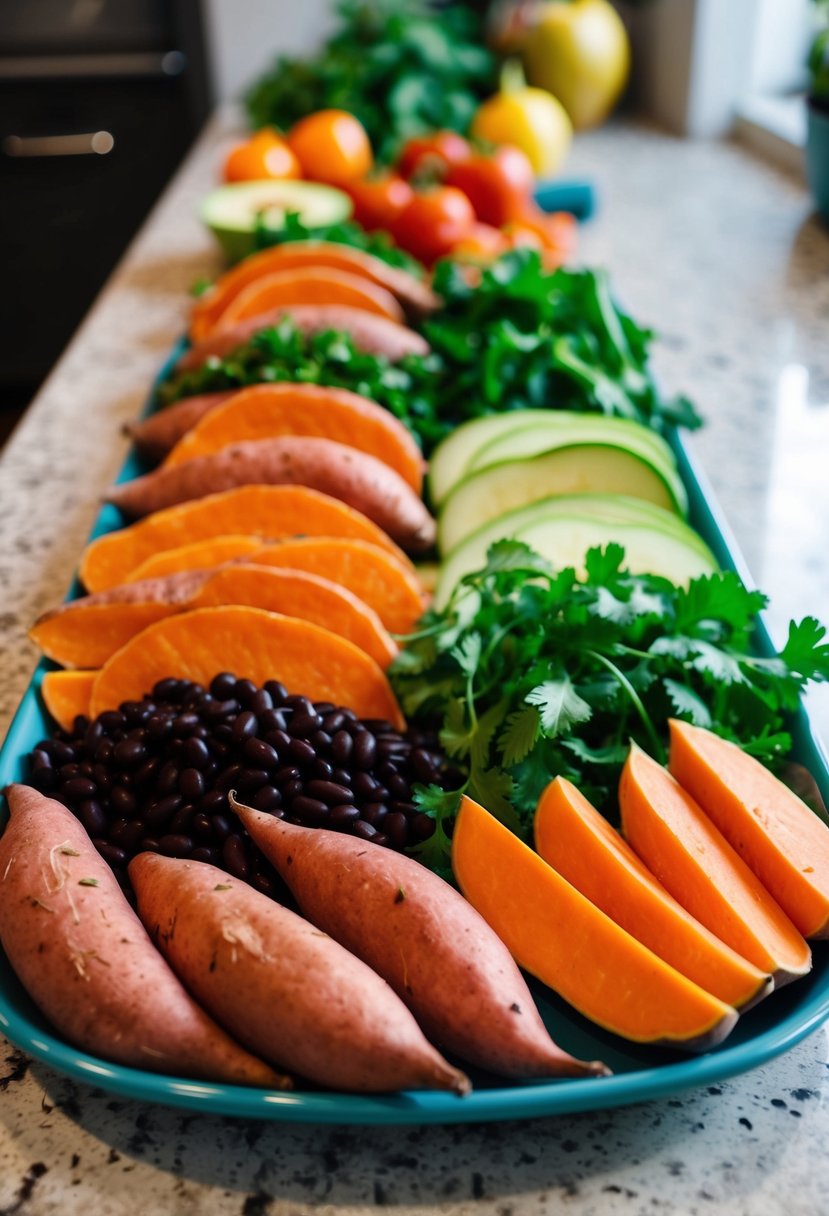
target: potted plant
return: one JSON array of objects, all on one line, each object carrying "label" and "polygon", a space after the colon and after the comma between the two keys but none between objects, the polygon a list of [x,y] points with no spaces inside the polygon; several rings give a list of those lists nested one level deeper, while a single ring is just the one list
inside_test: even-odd
[{"label": "potted plant", "polygon": [[809,79],[806,157],[807,176],[817,208],[825,220],[829,223],[829,0],[814,0],[817,18],[817,27],[811,45],[808,59]]}]

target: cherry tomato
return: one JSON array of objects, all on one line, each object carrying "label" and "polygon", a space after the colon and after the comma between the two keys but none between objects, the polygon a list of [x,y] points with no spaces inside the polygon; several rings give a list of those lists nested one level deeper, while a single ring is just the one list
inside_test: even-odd
[{"label": "cherry tomato", "polygon": [[421,174],[430,174],[437,178],[443,177],[450,166],[461,163],[472,155],[472,149],[467,140],[454,131],[442,130],[427,136],[412,138],[404,146],[398,162],[398,169],[402,176],[408,179]]},{"label": "cherry tomato", "polygon": [[471,203],[462,192],[452,187],[436,186],[414,194],[411,200],[398,217],[392,229],[392,234],[399,245],[426,265],[430,265],[450,252],[451,248],[475,225],[475,215]]},{"label": "cherry tomato", "polygon": [[516,228],[536,235],[545,255],[544,259],[545,265],[551,266],[560,265],[574,254],[577,242],[578,225],[574,216],[567,212],[545,213],[539,208],[533,205],[516,222]]},{"label": "cherry tomato", "polygon": [[509,145],[501,145],[490,155],[476,155],[449,168],[446,183],[463,191],[470,200],[479,220],[497,227],[516,219],[531,205],[535,179],[530,161],[519,148]]},{"label": "cherry tomato", "polygon": [[348,183],[346,189],[354,204],[354,219],[370,232],[379,229],[390,231],[397,218],[413,196],[413,188],[401,177],[387,173],[378,176],[365,178]]},{"label": "cherry tomato", "polygon": [[302,174],[300,163],[290,147],[274,128],[263,128],[250,138],[232,148],[225,161],[223,175],[226,182],[268,179],[300,178]]},{"label": "cherry tomato", "polygon": [[288,134],[287,139],[302,168],[303,174],[311,180],[340,185],[365,177],[374,162],[368,135],[359,120],[346,111],[330,109],[315,112],[298,121]]},{"label": "cherry tomato", "polygon": [[487,263],[495,259],[511,247],[509,239],[500,229],[484,223],[475,223],[451,249],[451,257],[455,260],[476,263]]}]

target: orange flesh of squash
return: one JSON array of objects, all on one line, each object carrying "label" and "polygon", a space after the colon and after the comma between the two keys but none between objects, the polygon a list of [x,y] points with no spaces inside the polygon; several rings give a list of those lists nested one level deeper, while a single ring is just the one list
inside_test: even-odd
[{"label": "orange flesh of squash", "polygon": [[170,676],[208,684],[218,672],[229,670],[260,685],[273,678],[282,682],[290,692],[352,708],[359,716],[385,718],[401,729],[406,725],[386,677],[376,662],[352,643],[311,622],[279,615],[254,607],[233,605],[198,609],[173,615],[144,630],[113,655],[98,673],[92,689],[91,711],[94,716],[127,700],[139,700],[160,679]]},{"label": "orange flesh of squash", "polygon": [[321,267],[286,270],[267,274],[246,285],[224,309],[214,323],[211,332],[220,332],[233,327],[243,320],[283,307],[342,304],[402,324],[405,318],[401,306],[390,292],[351,272]]},{"label": "orange flesh of squash", "polygon": [[558,777],[547,786],[538,803],[534,823],[535,843],[538,854],[572,885],[625,930],[670,965],[726,1003],[740,1008],[769,994],[773,986],[771,978],[732,950],[681,907],[667,892],[619,834],[569,781]]},{"label": "orange flesh of squash", "polygon": [[245,563],[226,567],[212,575],[187,605],[194,608],[231,604],[248,605],[310,621],[348,640],[372,657],[384,671],[398,652],[398,648],[374,611],[349,591],[326,578],[305,572],[254,565]]},{"label": "orange flesh of squash", "polygon": [[123,582],[130,583],[161,577],[184,571],[208,569],[248,555],[261,548],[261,537],[232,534],[215,537],[155,553],[135,568]]},{"label": "orange flesh of squash", "polygon": [[393,468],[419,495],[422,487],[424,462],[418,446],[404,425],[382,406],[348,390],[308,384],[287,383],[254,385],[233,395],[228,401],[208,413],[174,447],[164,462],[164,467],[174,466],[196,457],[210,455],[233,443],[288,435],[320,437],[335,440],[374,456]]},{"label": "orange flesh of squash", "polygon": [[676,900],[723,941],[763,971],[774,975],[776,987],[809,972],[812,956],[807,943],[775,901],[692,798],[663,767],[633,745],[620,779],[619,794],[623,832],[632,848]]},{"label": "orange flesh of squash", "polygon": [[70,606],[42,617],[29,632],[30,637],[46,656],[68,668],[97,668],[132,637],[151,624],[180,610],[180,605],[172,603],[140,602]]},{"label": "orange flesh of squash", "polygon": [[724,1039],[738,1020],[736,1011],[670,967],[597,908],[533,851],[477,803],[464,796],[452,837],[452,866],[462,892],[505,943],[519,965],[541,980],[592,1021],[632,1041],[669,1044],[690,1049],[705,1049]]},{"label": "orange flesh of squash", "polygon": [[341,536],[365,540],[389,550],[405,563],[408,559],[379,527],[359,512],[330,496],[303,486],[268,486],[250,485],[219,493],[162,510],[130,526],[100,537],[87,546],[82,555],[79,570],[80,578],[90,592],[107,589],[122,582],[143,562],[155,553],[193,542],[230,534],[248,534],[266,540],[305,535]]},{"label": "orange flesh of squash", "polygon": [[671,721],[669,769],[682,787],[689,792],[779,904],[800,932],[807,938],[829,938],[829,827],[798,797],[753,757],[732,743],[705,730],[679,721]]},{"label": "orange flesh of squash", "polygon": [[324,577],[346,588],[374,610],[387,630],[394,634],[409,634],[426,608],[420,584],[416,576],[385,551],[365,541],[322,537],[290,540],[264,547],[249,557],[253,564],[300,570]]},{"label": "orange flesh of squash", "polygon": [[68,731],[72,730],[75,718],[79,715],[89,716],[92,690],[98,671],[71,670],[48,672],[44,674],[41,684],[41,696],[48,712],[61,728]]},{"label": "orange flesh of squash", "polygon": [[247,257],[222,275],[213,286],[194,302],[189,335],[194,343],[207,336],[224,310],[244,287],[267,274],[290,268],[305,267],[324,267],[347,271],[372,282],[390,289],[389,272],[384,263],[362,251],[334,243],[322,242],[292,242],[266,249]]}]

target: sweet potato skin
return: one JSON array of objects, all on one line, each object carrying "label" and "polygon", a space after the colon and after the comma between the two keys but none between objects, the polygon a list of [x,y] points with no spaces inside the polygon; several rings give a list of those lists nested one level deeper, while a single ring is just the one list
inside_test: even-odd
[{"label": "sweet potato skin", "polygon": [[338,499],[365,515],[405,549],[422,552],[434,543],[436,523],[419,497],[399,474],[374,457],[338,442],[316,437],[286,436],[275,439],[244,441],[230,445],[214,455],[198,457],[173,467],[163,468],[112,488],[106,497],[129,518],[136,519],[185,502],[248,485],[304,485]]},{"label": "sweet potato skin", "polygon": [[205,416],[234,395],[233,389],[198,395],[183,399],[125,427],[125,431],[131,438],[139,454],[152,463],[161,461],[177,442]]},{"label": "sweet potato skin", "polygon": [[231,801],[243,824],[289,885],[304,915],[383,976],[412,1011],[429,1038],[481,1068],[513,1078],[605,1073],[604,1065],[579,1062],[556,1046],[546,1030],[525,983],[505,946],[478,914],[451,886],[411,858],[339,833],[299,827]]},{"label": "sweet potato skin", "polygon": [[229,1038],[188,995],[152,943],[122,893],[111,870],[100,857],[77,819],[62,805],[25,786],[15,784],[6,790],[12,818],[0,842],[0,939],[11,964],[29,994],[58,1031],[79,1048],[119,1063],[154,1071],[248,1085],[284,1088],[290,1083]]},{"label": "sweet potato skin", "polygon": [[408,355],[427,355],[430,350],[428,342],[417,332],[382,317],[346,305],[295,305],[289,309],[277,308],[247,319],[219,333],[212,334],[189,349],[176,364],[178,372],[198,369],[212,356],[223,358],[248,341],[255,334],[289,317],[298,330],[307,336],[330,331],[347,332],[357,350],[396,362]]},{"label": "sweet potato skin", "polygon": [[438,1087],[464,1093],[470,1083],[428,1043],[403,1004],[376,974],[310,923],[222,871],[203,863],[173,860],[145,852],[134,859],[128,868],[138,899],[139,914],[175,971],[203,1004],[243,1042],[272,1061],[291,1059],[291,1069],[326,1087],[363,1092],[390,1092],[402,1089]]}]

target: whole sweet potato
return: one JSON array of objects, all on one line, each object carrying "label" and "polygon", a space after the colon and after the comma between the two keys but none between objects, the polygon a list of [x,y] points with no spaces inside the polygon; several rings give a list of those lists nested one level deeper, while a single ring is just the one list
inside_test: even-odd
[{"label": "whole sweet potato", "polygon": [[200,368],[211,357],[223,358],[251,339],[259,331],[276,325],[288,316],[299,331],[308,336],[329,331],[340,331],[348,334],[357,350],[396,362],[408,355],[427,355],[430,349],[428,342],[417,332],[380,316],[350,306],[332,305],[295,305],[290,308],[279,308],[248,318],[221,332],[212,334],[187,350],[176,365],[177,372]]},{"label": "whole sweet potato", "polygon": [[165,956],[191,992],[243,1043],[273,1062],[290,1060],[292,1070],[330,1088],[369,1092],[384,1092],[417,1088],[441,1088],[464,1094],[470,1086],[466,1077],[448,1064],[425,1039],[412,1016],[382,979],[312,924],[224,872],[204,863],[180,861],[145,852],[134,859],[128,869],[137,895],[139,912]]},{"label": "whole sweet potato", "polygon": [[175,466],[165,467],[133,480],[115,485],[106,497],[130,518],[139,518],[177,504],[247,485],[303,485],[336,498],[364,514],[406,550],[420,551],[431,547],[435,536],[435,522],[418,495],[397,472],[376,457],[344,444],[320,437],[286,436],[272,439],[248,440],[230,445],[211,455],[198,457]]},{"label": "whole sweet potato", "polygon": [[101,859],[78,820],[65,806],[24,785],[11,785],[6,792],[12,817],[0,841],[0,940],[12,966],[30,996],[57,1030],[76,1046],[111,1061],[153,1071],[246,1085],[287,1088],[291,1082],[244,1050],[216,1025],[188,994],[153,945],[106,863]]},{"label": "whole sweet potato", "polygon": [[413,859],[340,833],[297,826],[231,800],[245,828],[288,884],[304,915],[383,976],[411,1010],[429,1038],[464,1059],[490,1071],[512,1077],[605,1075],[604,1064],[580,1062],[558,1047],[549,1036],[521,974],[505,946],[468,902],[452,887]]},{"label": "whole sweet potato", "polygon": [[138,452],[146,459],[154,463],[161,461],[178,441],[204,417],[234,395],[234,389],[203,394],[183,399],[153,413],[135,423],[126,424],[124,430],[131,438]]}]

